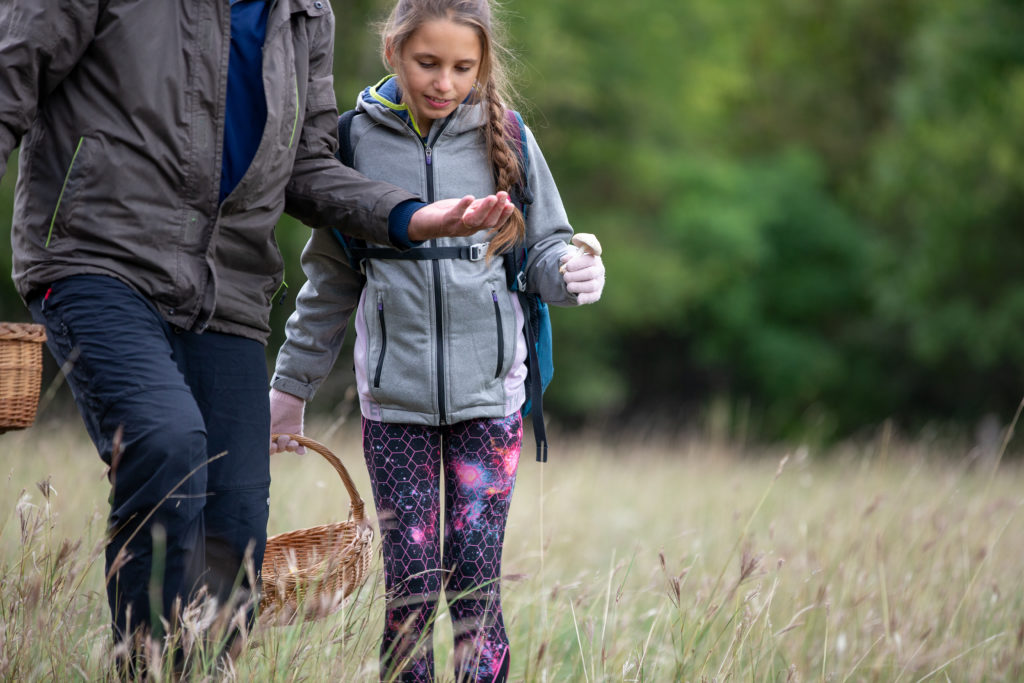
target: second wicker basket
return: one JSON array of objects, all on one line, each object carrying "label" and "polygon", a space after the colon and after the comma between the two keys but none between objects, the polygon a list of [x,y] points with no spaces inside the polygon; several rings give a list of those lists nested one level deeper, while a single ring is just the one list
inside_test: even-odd
[{"label": "second wicker basket", "polygon": [[268,538],[262,567],[263,593],[261,601],[261,619],[278,624],[291,623],[300,613],[305,620],[319,619],[337,611],[349,595],[366,580],[372,558],[373,530],[365,518],[364,503],[343,464],[327,447],[312,439],[297,435],[289,435],[302,445],[319,453],[335,469],[347,491],[351,502],[347,520],[279,534]]},{"label": "second wicker basket", "polygon": [[42,346],[46,339],[45,327],[36,324],[0,322],[0,433],[31,426],[35,419],[40,391],[42,368]]}]

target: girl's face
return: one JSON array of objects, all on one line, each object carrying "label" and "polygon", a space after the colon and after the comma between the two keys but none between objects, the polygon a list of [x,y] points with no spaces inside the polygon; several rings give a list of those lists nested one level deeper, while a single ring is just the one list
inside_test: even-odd
[{"label": "girl's face", "polygon": [[385,56],[396,72],[402,89],[403,103],[409,107],[422,134],[426,135],[433,121],[445,118],[470,94],[479,73],[482,54],[481,42],[475,30],[447,19],[436,19],[423,24],[409,37],[398,56],[389,47]]}]

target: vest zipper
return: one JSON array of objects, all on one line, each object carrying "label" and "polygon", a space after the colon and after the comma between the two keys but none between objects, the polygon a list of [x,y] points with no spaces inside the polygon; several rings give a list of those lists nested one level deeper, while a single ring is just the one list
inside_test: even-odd
[{"label": "vest zipper", "polygon": [[[439,260],[431,260],[434,288],[436,361],[438,414],[440,426],[447,424],[445,371],[444,350],[443,303],[441,275]],[[435,201],[435,191],[432,167],[432,147],[421,139],[424,149],[427,186],[427,202]],[[437,130],[434,136],[434,142],[438,140],[450,120],[446,119]]]},{"label": "vest zipper", "polygon": [[436,259],[431,261],[433,273],[434,287],[434,300],[436,312],[436,369],[438,377],[438,390],[437,395],[438,399],[439,421],[441,425],[447,424],[446,403],[446,388],[444,378],[445,368],[443,347],[444,337],[442,328],[443,316],[442,312],[443,302],[441,283],[440,263]]}]

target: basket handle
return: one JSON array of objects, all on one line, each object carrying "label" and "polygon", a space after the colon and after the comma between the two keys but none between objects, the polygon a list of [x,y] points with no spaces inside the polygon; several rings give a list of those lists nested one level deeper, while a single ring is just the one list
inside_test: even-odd
[{"label": "basket handle", "polygon": [[271,434],[271,441],[275,440],[280,436],[288,436],[303,446],[315,451],[331,464],[341,479],[350,497],[353,520],[358,524],[365,524],[364,503],[346,469],[337,456],[322,444],[305,436],[294,434]]}]

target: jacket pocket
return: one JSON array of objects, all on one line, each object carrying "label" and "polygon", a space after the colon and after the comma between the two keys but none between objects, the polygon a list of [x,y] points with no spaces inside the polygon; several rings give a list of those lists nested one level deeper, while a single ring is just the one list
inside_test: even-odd
[{"label": "jacket pocket", "polygon": [[[363,332],[366,342],[362,365],[365,370],[364,384],[372,399],[384,409],[429,416],[437,412],[436,337],[430,289],[423,286],[420,278],[410,278],[410,271],[420,270],[424,264],[413,261],[371,261],[367,269],[368,277],[361,304]],[[492,369],[493,355],[488,365]]]},{"label": "jacket pocket", "polygon": [[50,221],[44,246],[49,248],[53,239],[56,227],[67,224],[70,220],[74,205],[74,198],[85,174],[86,156],[83,150],[86,141],[85,137],[80,137],[75,147],[54,206]]},{"label": "jacket pocket", "polygon": [[328,0],[293,0],[292,13],[304,13],[310,16],[321,16],[331,12],[331,7]]},{"label": "jacket pocket", "polygon": [[376,388],[380,388],[383,366],[387,348],[387,338],[386,323],[383,298],[378,297],[376,306],[380,337],[380,348],[374,374],[373,385]]},{"label": "jacket pocket", "polygon": [[[295,142],[296,134],[299,129],[299,117],[301,106],[300,99],[300,95],[297,75],[294,76],[293,84],[294,113],[293,113],[287,147],[289,150],[293,148]],[[287,121],[287,116],[284,120]]]},{"label": "jacket pocket", "polygon": [[503,325],[498,297],[496,290],[492,289],[491,294],[493,304],[496,324],[497,362],[494,377],[496,379],[501,377],[501,373],[504,366],[504,338]]}]

